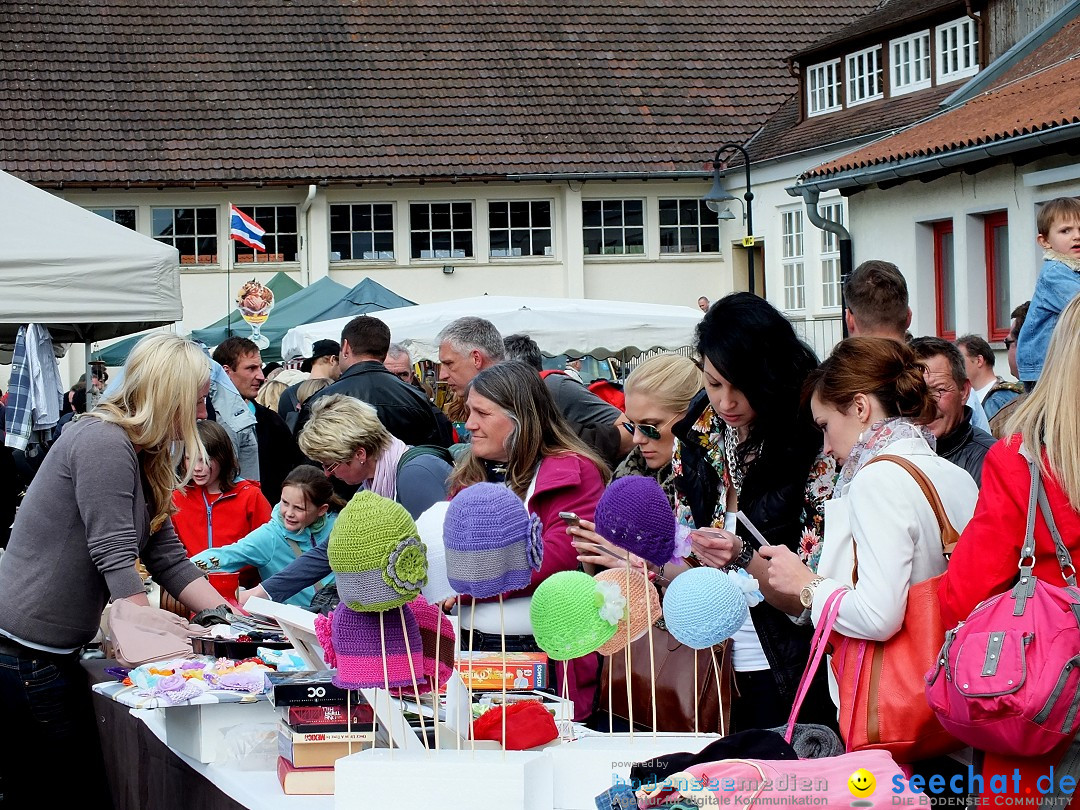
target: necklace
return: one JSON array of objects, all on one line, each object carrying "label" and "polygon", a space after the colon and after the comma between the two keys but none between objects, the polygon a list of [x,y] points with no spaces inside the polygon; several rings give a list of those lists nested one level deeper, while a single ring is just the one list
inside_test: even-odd
[{"label": "necklace", "polygon": [[736,496],[740,496],[744,478],[744,469],[737,459],[737,449],[739,442],[737,428],[728,424],[725,428],[725,458],[731,483],[735,490]]}]

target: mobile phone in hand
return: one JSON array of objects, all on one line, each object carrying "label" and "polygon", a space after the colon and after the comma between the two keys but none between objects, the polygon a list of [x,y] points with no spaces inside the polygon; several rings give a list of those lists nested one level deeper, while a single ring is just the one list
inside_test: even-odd
[{"label": "mobile phone in hand", "polygon": [[559,517],[566,522],[568,526],[580,526],[580,518],[575,512],[560,512]]}]

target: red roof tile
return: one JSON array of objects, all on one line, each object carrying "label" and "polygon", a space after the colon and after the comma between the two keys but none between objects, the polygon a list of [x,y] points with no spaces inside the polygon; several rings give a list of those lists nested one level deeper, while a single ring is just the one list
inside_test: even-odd
[{"label": "red roof tile", "polygon": [[362,182],[491,177],[538,173],[701,172],[718,143],[746,141],[795,88],[784,58],[871,7],[874,0],[793,0],[777,6],[746,0],[452,0],[117,0],[109,3],[48,0],[36,4],[6,2],[0,43],[0,166],[34,182],[100,185],[280,182]]}]

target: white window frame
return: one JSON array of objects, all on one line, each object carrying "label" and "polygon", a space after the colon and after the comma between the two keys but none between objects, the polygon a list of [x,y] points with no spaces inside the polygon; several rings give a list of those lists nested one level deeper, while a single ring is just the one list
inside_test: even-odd
[{"label": "white window frame", "polygon": [[[932,83],[932,67],[931,52],[932,42],[929,29],[890,41],[890,96],[896,96],[905,94],[930,87]],[[906,71],[907,81],[903,80]]]},{"label": "white window frame", "polygon": [[[838,309],[841,305],[841,277],[839,236],[822,228],[820,250],[822,307],[828,309]],[[822,217],[843,226],[845,220],[843,202],[841,198],[824,201],[820,204],[819,210]]]},{"label": "white window frame", "polygon": [[[949,82],[975,75],[979,70],[978,28],[972,18],[964,17],[945,25],[939,26],[935,29],[936,69],[936,81],[940,83]],[[968,39],[962,42],[965,33]]]},{"label": "white window frame", "polygon": [[809,116],[821,115],[842,109],[841,98],[841,88],[840,59],[834,59],[829,61],[810,66],[806,71],[807,111]]},{"label": "white window frame", "polygon": [[846,102],[849,107],[883,98],[882,53],[882,45],[877,45],[845,55]]},{"label": "white window frame", "polygon": [[[584,257],[589,260],[611,256],[637,258],[646,258],[648,248],[647,241],[650,227],[645,197],[613,197],[582,199],[583,208],[587,205],[599,204],[601,208],[601,224],[597,226],[583,226],[581,236],[583,243],[588,232],[599,232],[602,250],[597,253],[584,252]],[[641,207],[642,224],[626,224],[626,203],[635,203]],[[629,242],[626,235],[631,232],[640,232],[642,241],[640,249],[628,250]],[[608,252],[604,245],[609,234],[618,235],[621,249]],[[609,224],[603,219],[606,213],[613,210],[617,204],[620,217],[618,223]]]},{"label": "white window frame", "polygon": [[783,287],[784,309],[788,312],[800,312],[806,309],[805,275],[805,227],[803,213],[799,207],[781,211],[781,250],[784,281]]},{"label": "white window frame", "polygon": [[[395,248],[397,217],[396,204],[383,200],[378,201],[352,201],[330,202],[328,214],[328,231],[330,238],[330,262],[395,262],[397,257]],[[350,242],[350,253],[353,253],[351,244],[354,236],[361,233],[370,234],[372,243],[371,256],[359,256],[354,255],[350,258],[334,258],[335,254],[341,252],[333,250],[333,237],[348,234]],[[349,208],[350,226],[349,230],[333,230],[333,208],[339,206]],[[354,228],[352,224],[353,211],[354,207],[368,207],[372,225],[370,229]],[[376,207],[389,206],[392,226],[389,230],[375,228],[374,224]],[[385,234],[390,233],[391,251],[374,251],[376,234]]]},{"label": "white window frame", "polygon": [[[699,198],[665,197],[657,199],[659,244],[660,254],[666,257],[702,255],[720,255],[722,251],[719,220],[717,213],[708,208],[706,203]],[[676,222],[662,225],[659,208],[665,203],[675,203]],[[682,203],[695,203],[697,222],[684,222],[682,218]],[[697,248],[691,251],[683,242],[683,236],[688,232],[697,232]],[[705,251],[701,247],[704,241],[703,236],[706,232],[715,237],[716,250]],[[672,250],[664,245],[665,232],[671,233],[677,241],[677,250]],[[702,218],[708,218],[709,222],[702,222]]]},{"label": "white window frame", "polygon": [[[494,199],[488,201],[488,229],[489,257],[493,259],[523,260],[549,259],[555,257],[555,205],[551,199]],[[544,253],[514,254],[512,246],[496,256],[496,249],[492,247],[492,234],[497,231],[507,233],[508,241],[512,242],[514,231],[528,231],[530,249],[538,232],[547,231],[549,236],[549,243]],[[514,226],[510,223],[510,207],[516,203],[525,204],[529,207],[529,223],[528,227]],[[492,206],[507,206],[507,227],[492,227],[491,222]],[[548,226],[533,224],[534,206],[544,204],[548,206]]]},{"label": "white window frame", "polygon": [[[137,212],[137,208],[133,206],[114,206],[112,207],[102,207],[88,208],[87,210],[112,222],[128,228],[134,231],[138,231],[137,224],[138,219]],[[132,223],[130,226],[118,220],[116,215],[121,212],[131,213]]]},{"label": "white window frame", "polygon": [[[409,256],[411,262],[475,261],[477,254],[476,205],[474,200],[460,199],[451,200],[409,200]],[[434,206],[448,206],[451,219],[450,228],[435,228],[430,221]],[[429,218],[428,227],[420,229],[414,229],[412,223],[413,208],[418,206],[426,206]],[[469,227],[456,227],[453,222],[453,209],[454,205],[468,205]],[[430,247],[428,251],[421,250],[419,255],[414,255],[413,239],[416,234],[427,234]],[[447,250],[433,248],[436,233],[449,235],[451,247]],[[459,234],[469,234],[469,248],[467,252],[457,246]],[[424,251],[433,254],[424,257]]]}]

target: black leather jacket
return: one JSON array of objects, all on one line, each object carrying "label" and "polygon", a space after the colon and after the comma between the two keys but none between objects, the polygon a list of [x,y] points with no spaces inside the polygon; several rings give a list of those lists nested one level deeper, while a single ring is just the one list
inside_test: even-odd
[{"label": "black leather jacket", "polygon": [[[771,544],[783,544],[797,552],[803,525],[806,483],[817,452],[792,453],[786,450],[790,463],[783,465],[779,475],[775,465],[768,471],[759,462],[752,462],[746,474],[739,500],[739,507]],[[702,443],[703,434],[694,430],[694,424],[710,405],[704,390],[692,401],[686,416],[671,429],[679,440],[683,474],[675,478],[675,486],[692,510],[695,526],[711,526],[719,494],[721,474],[712,464]],[[749,611],[779,692],[787,702],[793,701],[808,658],[812,627],[797,625],[781,611],[764,601]],[[740,523],[737,534],[756,548],[760,546]],[[805,722],[814,708],[805,704],[800,719]],[[835,721],[835,712],[830,704],[822,709]],[[764,446],[760,459],[764,459],[771,448]],[[820,667],[817,677],[824,678],[825,667]],[[717,430],[724,430],[720,422]]]},{"label": "black leather jacket", "polygon": [[996,440],[991,434],[972,425],[972,409],[968,406],[964,406],[964,420],[949,434],[937,440],[936,452],[939,457],[946,459],[965,470],[971,475],[977,484],[981,487],[981,474],[984,458]]}]

